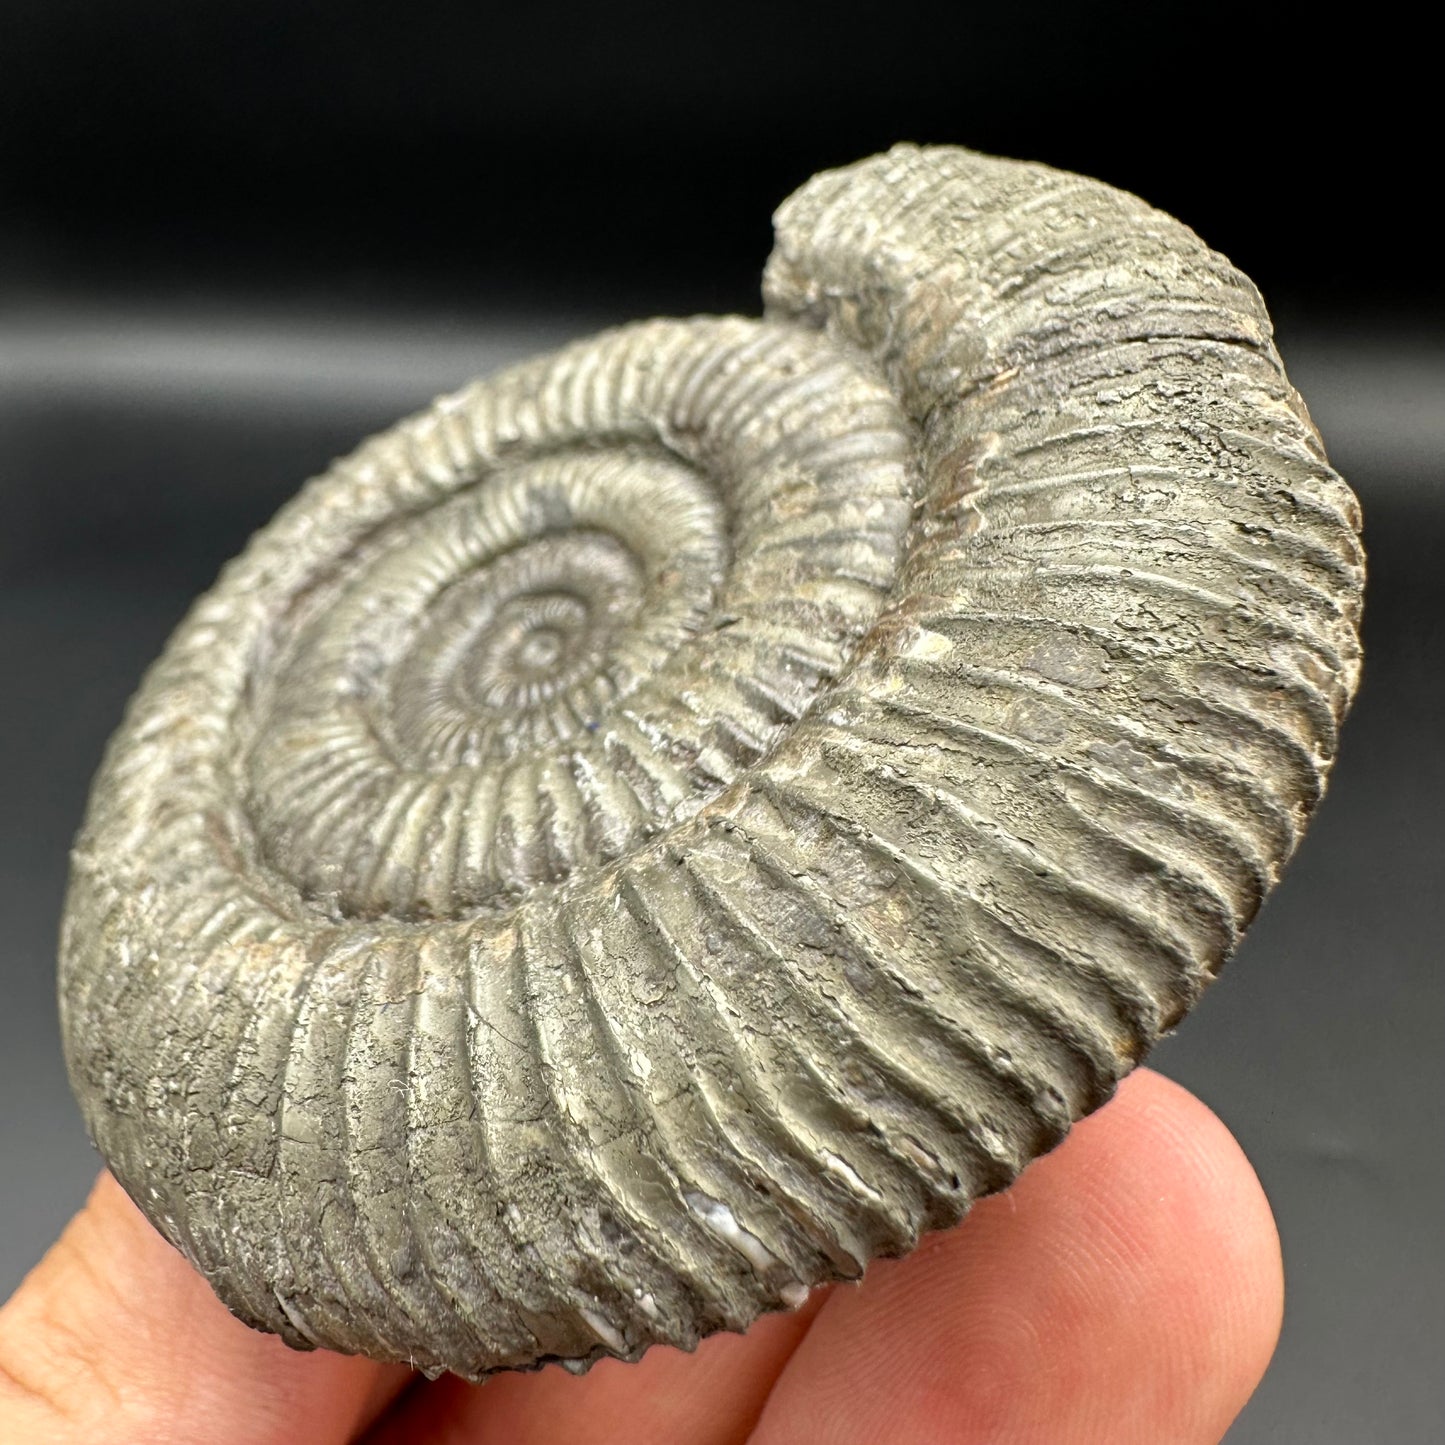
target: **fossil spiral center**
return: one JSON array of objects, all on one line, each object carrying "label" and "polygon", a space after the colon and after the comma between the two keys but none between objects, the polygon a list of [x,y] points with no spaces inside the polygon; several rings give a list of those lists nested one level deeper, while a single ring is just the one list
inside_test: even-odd
[{"label": "fossil spiral center", "polygon": [[[560,743],[596,722],[603,700],[626,689],[630,675],[623,667],[628,632],[645,625],[643,605],[662,610],[664,585],[655,575],[649,578],[626,540],[600,530],[543,534],[463,576],[435,597],[390,675],[376,726],[390,733],[398,753],[421,766],[435,769],[512,756],[522,747]],[[689,618],[709,605],[713,578],[699,574],[690,579],[694,593],[681,617],[672,619],[673,635],[654,638],[659,649],[669,648],[689,633]]]},{"label": "fossil spiral center", "polygon": [[[563,654],[564,643],[562,635],[553,627],[542,626],[524,633],[514,650],[513,665],[521,673],[543,676],[557,665]],[[546,603],[551,603],[553,608],[568,609],[569,599],[559,597],[543,600],[543,611],[550,610]]]},{"label": "fossil spiral center", "polygon": [[[266,861],[331,916],[434,918],[512,906],[536,890],[607,863],[696,812],[766,754],[845,665],[892,584],[911,511],[911,437],[895,401],[847,358],[800,333],[744,323],[710,324],[617,341],[617,356],[578,379],[586,393],[544,420],[533,397],[561,395],[566,366],[512,403],[505,395],[490,423],[511,444],[485,461],[459,465],[414,506],[392,508],[315,566],[276,623],[241,718],[243,795]],[[667,369],[656,362],[657,345],[681,347]]]}]

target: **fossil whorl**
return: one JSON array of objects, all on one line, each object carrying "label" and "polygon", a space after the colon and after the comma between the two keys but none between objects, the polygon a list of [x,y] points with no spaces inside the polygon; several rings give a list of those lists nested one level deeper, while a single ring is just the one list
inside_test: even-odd
[{"label": "fossil whorl", "polygon": [[615,331],[467,388],[368,443],[304,489],[198,602],[149,674],[109,749],[76,850],[62,948],[62,1010],[70,1072],[94,1137],[124,1187],[240,1317],[288,1339],[464,1373],[697,1343],[949,1223],[1059,1140],[1187,1009],[1239,939],[1317,802],[1358,670],[1359,517],[1283,373],[1253,286],[1180,224],[1099,182],[956,150],[902,148],[810,182],[779,211],[765,317],[653,322]]}]

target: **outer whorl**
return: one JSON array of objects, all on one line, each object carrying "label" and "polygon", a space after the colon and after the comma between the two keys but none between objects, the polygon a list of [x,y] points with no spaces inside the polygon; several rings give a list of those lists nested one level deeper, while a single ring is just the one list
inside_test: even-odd
[{"label": "outer whorl", "polygon": [[146,679],[108,751],[77,847],[62,947],[62,1011],[71,1076],[94,1137],[121,1183],[239,1316],[288,1339],[464,1374],[697,1343],[946,1226],[1061,1138],[1189,1007],[1238,941],[1317,803],[1358,670],[1359,516],[1283,373],[1254,287],[1182,225],[1098,182],[956,150],[902,148],[811,181],[779,210],[765,318],[651,322],[604,335],[463,390],[370,442],[305,488],[195,605]]}]

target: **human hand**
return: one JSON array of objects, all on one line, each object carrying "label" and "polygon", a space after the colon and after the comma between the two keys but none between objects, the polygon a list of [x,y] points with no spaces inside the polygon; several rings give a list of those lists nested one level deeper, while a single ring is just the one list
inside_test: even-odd
[{"label": "human hand", "polygon": [[323,1352],[301,1354],[231,1318],[193,1269],[158,1236],[107,1174],[52,1250],[0,1312],[0,1441],[5,1445],[530,1445],[1200,1445],[1220,1440],[1264,1371],[1276,1342],[1283,1299],[1278,1239],[1264,1193],[1235,1141],[1204,1105],[1164,1078],[1143,1070],[1004,1195],[980,1203],[960,1228],[928,1237],[908,1259],[874,1263],[863,1284],[818,1291],[799,1311],[763,1318],[744,1336],[713,1336],[691,1356],[659,1347],[634,1366],[607,1360],[579,1379],[554,1367],[471,1386],[449,1376],[431,1384],[403,1369]]}]

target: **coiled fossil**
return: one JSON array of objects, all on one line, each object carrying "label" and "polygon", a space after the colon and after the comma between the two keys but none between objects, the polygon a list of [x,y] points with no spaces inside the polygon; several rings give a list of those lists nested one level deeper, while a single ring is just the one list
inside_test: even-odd
[{"label": "coiled fossil", "polygon": [[1317,803],[1358,672],[1359,514],[1283,373],[1256,290],[1180,224],[1102,183],[958,150],[905,148],[811,180],[779,210],[763,318],[654,321],[608,333],[445,397],[312,480],[198,601],[148,675],[108,750],[76,849],[60,961],[67,1063],[91,1133],[123,1186],[239,1316],[286,1339],[480,1377],[499,1368],[635,1356],[658,1340],[689,1347],[946,1226],[1065,1135],[1187,1010],[1236,944]]}]

